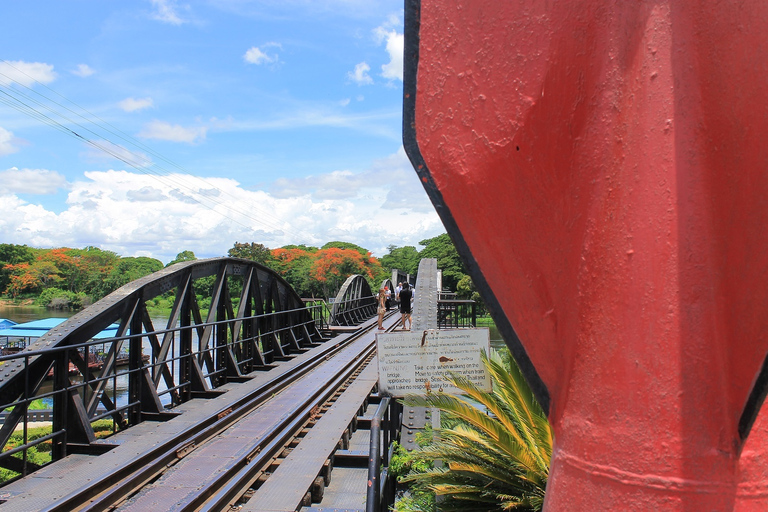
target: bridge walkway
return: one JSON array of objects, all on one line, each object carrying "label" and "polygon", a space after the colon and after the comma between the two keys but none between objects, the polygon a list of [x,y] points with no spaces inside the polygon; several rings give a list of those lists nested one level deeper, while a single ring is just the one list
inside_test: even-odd
[{"label": "bridge walkway", "polygon": [[[146,421],[104,440],[105,453],[97,456],[72,454],[2,488],[0,494],[2,509],[7,511],[56,510],[62,501],[108,475],[120,472],[122,468],[142,463],[156,447],[173,441],[178,433],[191,429],[212,416],[225,414],[239,402],[274,377],[292,372],[307,359],[338,344],[350,335],[342,334],[267,371],[254,372],[246,382],[222,385],[220,395],[214,398],[191,400],[171,410],[176,416],[162,423]],[[352,392],[344,398],[343,414],[332,416],[314,433],[297,453],[295,459],[304,449],[319,447],[322,443],[314,438],[324,437],[321,452],[330,446],[330,451],[321,456],[325,460],[332,455],[336,446],[345,443],[344,438],[349,435],[347,428],[356,418],[361,405],[365,403],[376,381],[374,360],[363,373],[359,384],[351,386]],[[287,498],[286,493],[293,492],[304,497],[321,471],[315,468],[306,470],[315,473],[308,487],[298,491],[288,491],[298,487],[294,477],[271,479],[271,486],[278,486],[276,494]],[[295,510],[302,505],[301,499],[291,506],[286,499],[286,507],[278,510]],[[360,327],[374,325],[374,330],[364,336],[374,337],[376,318],[372,318]],[[361,481],[363,488],[360,498],[364,508],[366,479],[364,475]],[[177,487],[167,487],[167,494],[178,496],[181,490]],[[393,325],[399,315],[392,315],[386,320],[388,326]],[[207,468],[199,467],[199,471],[206,472]],[[291,465],[286,458],[286,468]],[[332,439],[340,431],[340,437]],[[122,505],[131,507],[127,501]],[[268,414],[279,414],[279,410]],[[189,450],[197,451],[192,445]],[[132,500],[137,506],[139,501]],[[303,440],[297,446],[302,446]]]}]

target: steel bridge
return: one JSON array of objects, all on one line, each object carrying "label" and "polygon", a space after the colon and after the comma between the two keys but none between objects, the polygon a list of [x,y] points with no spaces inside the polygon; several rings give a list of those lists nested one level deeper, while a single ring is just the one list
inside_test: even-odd
[{"label": "steel bridge", "polygon": [[[175,487],[169,501],[184,503],[178,510],[217,510],[235,503],[257,487],[261,496],[277,485],[277,497],[252,501],[246,510],[262,510],[266,503],[285,501],[285,511],[320,500],[333,466],[338,479],[351,478],[364,496],[369,478],[382,482],[368,499],[372,511],[388,505],[382,496],[393,496],[391,479],[376,473],[388,461],[387,444],[399,435],[400,422],[398,406],[377,396],[372,328],[375,324],[376,300],[365,278],[350,275],[330,307],[322,301],[302,300],[276,272],[249,260],[221,258],[178,263],[123,287],[53,329],[18,353],[0,356],[0,409],[6,412],[0,432],[0,467],[20,475],[0,491],[0,501],[7,510],[116,510],[145,510],[149,503],[164,503],[161,491],[137,490],[160,475]],[[28,435],[32,401],[41,399],[51,404],[51,432],[35,439]],[[282,465],[313,474],[307,485],[290,477],[273,478],[270,485],[260,485]],[[50,448],[52,464],[42,467],[29,456],[30,447]],[[312,439],[299,462],[284,458],[305,435]],[[169,316],[158,319],[152,308],[160,297],[174,302]],[[297,502],[285,499],[281,481],[303,490]],[[108,420],[111,436],[101,440],[93,426],[100,420]],[[206,446],[217,456],[234,454],[219,466],[205,458]],[[94,335],[116,325],[114,338],[94,340]],[[220,476],[209,481],[199,470],[213,467]],[[334,325],[348,328],[344,334],[330,339]],[[321,423],[324,436],[310,429],[315,423]],[[397,323],[393,314],[384,323],[391,329]],[[179,491],[191,481],[198,491]],[[11,442],[14,432],[23,439]],[[378,444],[368,448],[375,436]],[[388,279],[381,286],[393,286]]]}]

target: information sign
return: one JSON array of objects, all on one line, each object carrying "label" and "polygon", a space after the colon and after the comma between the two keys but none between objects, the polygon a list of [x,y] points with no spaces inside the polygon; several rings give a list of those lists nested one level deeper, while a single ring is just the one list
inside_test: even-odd
[{"label": "information sign", "polygon": [[491,381],[481,360],[481,350],[489,351],[489,330],[485,328],[473,329],[409,331],[376,334],[379,371],[379,386],[382,393],[398,397],[408,394],[424,395],[429,391],[457,394],[461,392],[446,380],[446,373],[452,372],[462,375],[486,391],[491,391]]}]

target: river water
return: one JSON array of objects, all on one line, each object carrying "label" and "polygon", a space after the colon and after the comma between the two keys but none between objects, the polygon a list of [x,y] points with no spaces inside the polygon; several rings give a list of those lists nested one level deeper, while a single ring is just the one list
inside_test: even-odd
[{"label": "river water", "polygon": [[73,311],[48,309],[44,307],[34,306],[8,306],[0,304],[0,319],[7,319],[19,323],[29,322],[46,318],[68,318],[76,314]]},{"label": "river water", "polygon": [[[18,323],[22,323],[49,318],[68,318],[74,315],[77,311],[59,310],[48,309],[44,307],[30,306],[12,306],[0,305],[0,319],[7,319]],[[127,376],[119,376],[108,383],[106,392],[117,402],[118,406],[126,404],[128,397],[128,381]],[[40,389],[40,393],[46,393],[52,391],[52,382],[46,381]],[[167,318],[158,319],[154,318],[152,320],[155,325],[165,326]],[[52,407],[52,400],[49,398],[44,398],[43,402],[45,406]],[[70,377],[73,383],[81,381],[83,377],[75,376]],[[149,353],[149,346],[144,346],[145,353]],[[115,394],[112,393],[112,389],[116,390]]]}]

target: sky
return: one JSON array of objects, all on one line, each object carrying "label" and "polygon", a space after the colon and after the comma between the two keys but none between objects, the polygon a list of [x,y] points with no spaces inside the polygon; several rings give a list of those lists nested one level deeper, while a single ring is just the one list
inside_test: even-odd
[{"label": "sky", "polygon": [[321,245],[336,240],[355,243],[382,257],[390,245],[412,245],[445,231],[402,148],[403,0],[129,0],[111,3],[100,0],[2,2],[0,21],[0,243],[26,244],[32,247],[97,247],[126,256],[151,256],[166,263],[183,251],[192,250],[198,258],[222,256],[237,242],[256,242],[274,248],[289,244]]}]

